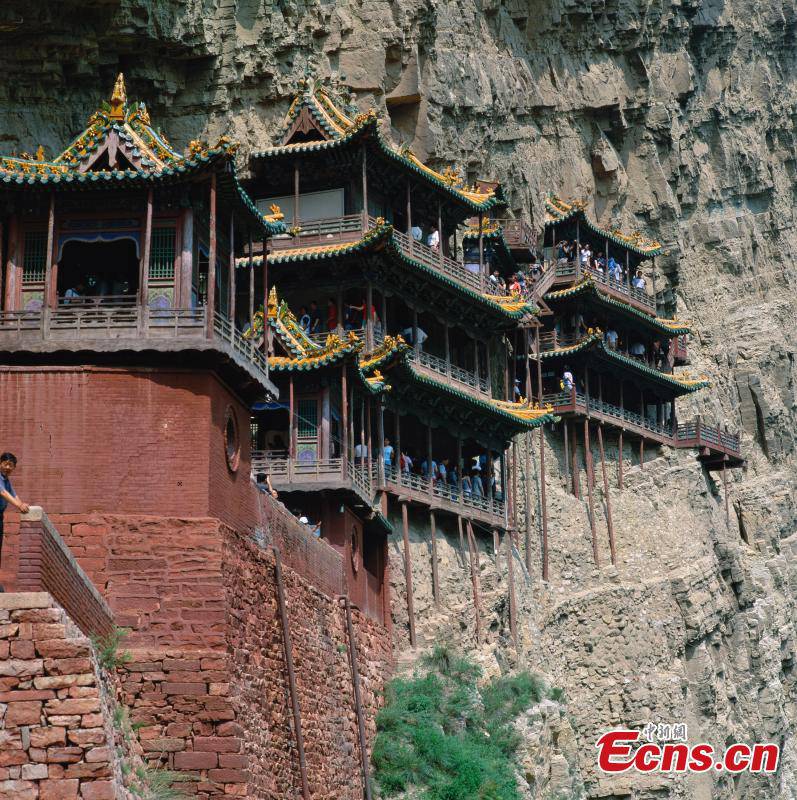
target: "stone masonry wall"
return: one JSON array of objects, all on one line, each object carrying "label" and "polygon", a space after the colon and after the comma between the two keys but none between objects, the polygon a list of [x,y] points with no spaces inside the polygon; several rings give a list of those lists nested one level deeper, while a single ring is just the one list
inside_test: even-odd
[{"label": "stone masonry wall", "polygon": [[[298,795],[300,784],[282,635],[277,602],[273,554],[241,535],[231,534],[226,542],[225,567],[231,658],[231,698],[242,728],[251,776],[249,796],[261,800],[275,800]],[[324,596],[291,570],[283,568],[287,610],[295,662],[297,688],[304,735],[310,793],[314,800],[361,800],[363,795],[347,631],[343,607],[337,599]],[[368,739],[374,735],[374,721],[390,662],[390,643],[387,631],[354,609],[354,623]]]},{"label": "stone masonry wall", "polygon": [[89,640],[73,624],[66,614],[47,593],[0,594],[0,800],[114,800],[117,796],[113,779],[112,754],[102,710],[100,685]]}]

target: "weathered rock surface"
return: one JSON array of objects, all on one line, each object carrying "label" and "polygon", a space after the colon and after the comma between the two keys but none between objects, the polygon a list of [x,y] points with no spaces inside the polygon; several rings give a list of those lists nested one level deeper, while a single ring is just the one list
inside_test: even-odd
[{"label": "weathered rock surface", "polygon": [[[483,543],[481,572],[487,644],[480,650],[486,667],[497,670],[528,662],[564,688],[578,751],[578,767],[589,797],[785,800],[797,792],[794,671],[797,528],[795,497],[797,275],[794,194],[795,157],[794,2],[687,0],[676,2],[537,0],[399,0],[395,2],[227,0],[24,3],[12,0],[0,9],[0,150],[64,145],[124,69],[132,96],[144,98],[176,145],[226,132],[259,148],[274,137],[296,81],[307,72],[339,76],[363,104],[391,97],[392,133],[438,165],[456,165],[469,177],[492,175],[506,184],[514,209],[540,221],[545,194],[589,198],[590,211],[601,223],[639,229],[663,242],[669,254],[659,260],[657,282],[663,307],[693,322],[692,369],[709,375],[714,385],[679,409],[743,430],[748,469],[731,475],[732,523],[726,526],[718,488],[687,453],[664,454],[629,474],[626,491],[612,493],[618,553],[617,568],[593,569],[586,508],[564,491],[556,434],[549,438],[552,581],[544,588],[538,581],[536,516],[532,578],[515,569],[522,609],[520,658],[507,643],[506,562]],[[785,747],[780,776],[763,776],[610,779],[595,772],[594,740],[606,728],[649,721],[687,721],[692,742],[777,741]],[[473,642],[470,579],[454,536],[440,542],[442,606],[432,609],[427,542],[413,533],[416,599],[423,641],[446,638]],[[395,568],[396,620],[403,618],[401,569]],[[553,771],[558,754],[540,758]],[[557,786],[568,797],[570,775]]]}]

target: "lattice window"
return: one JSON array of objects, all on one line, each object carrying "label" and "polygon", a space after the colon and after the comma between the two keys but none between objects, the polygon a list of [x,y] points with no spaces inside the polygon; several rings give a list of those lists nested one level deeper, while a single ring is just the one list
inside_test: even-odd
[{"label": "lattice window", "polygon": [[301,437],[313,437],[317,435],[318,423],[318,402],[316,398],[306,398],[298,400],[298,418],[297,422],[298,434]]},{"label": "lattice window", "polygon": [[22,283],[30,283],[43,282],[45,278],[47,235],[45,231],[29,231],[25,233]]},{"label": "lattice window", "polygon": [[175,241],[175,228],[169,227],[153,228],[151,242],[149,275],[150,279],[170,279],[174,277]]}]

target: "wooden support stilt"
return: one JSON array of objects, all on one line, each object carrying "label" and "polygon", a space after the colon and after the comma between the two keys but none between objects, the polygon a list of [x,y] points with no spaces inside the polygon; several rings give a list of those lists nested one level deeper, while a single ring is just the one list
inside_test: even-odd
[{"label": "wooden support stilt", "polygon": [[500,565],[499,561],[500,553],[500,544],[499,533],[497,529],[493,527],[492,531],[493,539],[493,547],[495,559],[496,574],[497,574],[499,581],[500,579]]},{"label": "wooden support stilt", "polygon": [[358,734],[363,786],[363,800],[371,800],[371,792],[365,721],[361,698],[360,681],[357,646],[355,637],[349,598],[344,596],[346,617],[353,690],[358,727]]},{"label": "wooden support stilt", "polygon": [[621,491],[623,488],[623,450],[624,446],[623,437],[623,431],[620,429],[618,445],[618,486]]},{"label": "wooden support stilt", "polygon": [[727,456],[724,456],[723,460],[722,469],[722,476],[724,492],[725,505],[726,525],[729,525],[729,502],[726,467]]},{"label": "wooden support stilt", "polygon": [[299,700],[296,684],[289,624],[286,605],[283,577],[279,549],[273,548],[275,560],[275,576],[277,588],[277,595],[283,638],[285,656],[293,718],[297,751],[299,763],[303,800],[310,800],[310,796],[307,773]]},{"label": "wooden support stilt", "polygon": [[593,496],[594,486],[594,475],[592,467],[592,457],[590,441],[589,421],[585,418],[584,425],[584,441],[588,502],[588,511],[589,515],[594,562],[596,566],[600,566],[600,562],[598,546]]},{"label": "wooden support stilt", "polygon": [[611,504],[611,500],[609,492],[609,486],[606,465],[602,428],[602,424],[597,426],[602,472],[604,495],[606,504],[607,522],[611,562],[614,566],[616,560],[615,545]]},{"label": "wooden support stilt", "polygon": [[531,536],[532,480],[531,476],[532,458],[531,448],[532,438],[531,432],[529,430],[526,435],[526,481],[525,504],[525,535],[524,539],[526,568],[529,573],[531,572]]},{"label": "wooden support stilt", "polygon": [[515,588],[514,581],[514,572],[512,546],[512,536],[509,534],[504,537],[506,545],[505,549],[506,555],[508,576],[509,588],[509,607],[510,633],[516,648],[517,646],[517,632],[516,617],[517,613]]},{"label": "wooden support stilt", "polygon": [[517,495],[518,479],[517,439],[513,437],[511,455],[512,473],[512,501],[511,505],[512,511],[512,528],[517,531],[518,525],[518,499]]},{"label": "wooden support stilt", "polygon": [[438,570],[438,564],[436,540],[436,520],[434,510],[430,510],[431,546],[432,573],[433,595],[435,607],[439,608],[440,602],[440,592]]},{"label": "wooden support stilt", "polygon": [[539,472],[542,527],[542,577],[543,581],[548,581],[549,569],[548,523],[547,512],[546,483],[545,458],[545,445],[544,426],[541,425],[539,429],[540,439],[540,468]]},{"label": "wooden support stilt", "polygon": [[467,519],[467,533],[470,558],[470,566],[473,592],[475,615],[475,624],[476,640],[477,644],[482,644],[481,607],[479,577],[479,555],[475,537],[473,533],[471,521]]},{"label": "wooden support stilt", "polygon": [[569,455],[570,451],[569,446],[569,424],[566,419],[563,423],[564,449],[565,486],[570,482],[570,459]]},{"label": "wooden support stilt", "polygon": [[409,538],[408,513],[408,506],[407,501],[401,501],[402,513],[405,577],[407,596],[407,603],[409,626],[410,644],[413,649],[416,645],[416,636],[413,593],[412,584],[412,573],[411,558]]},{"label": "wooden support stilt", "polygon": [[573,495],[578,499],[580,499],[580,490],[579,471],[577,447],[578,444],[577,429],[574,425],[571,430],[572,465],[572,487]]},{"label": "wooden support stilt", "polygon": [[640,470],[644,470],[644,438],[641,436],[639,444],[639,460]]}]

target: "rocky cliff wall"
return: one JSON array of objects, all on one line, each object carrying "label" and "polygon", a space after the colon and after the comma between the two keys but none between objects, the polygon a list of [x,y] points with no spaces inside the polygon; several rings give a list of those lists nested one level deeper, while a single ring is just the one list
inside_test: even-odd
[{"label": "rocky cliff wall", "polygon": [[[225,0],[22,3],[12,0],[0,15],[0,144],[4,150],[62,146],[124,69],[132,96],[143,97],[178,146],[195,137],[230,133],[250,148],[271,141],[296,81],[307,72],[339,75],[364,104],[391,96],[392,132],[438,165],[456,165],[469,177],[491,175],[505,182],[514,208],[539,222],[544,194],[587,198],[590,214],[606,225],[621,224],[660,239],[669,253],[658,261],[657,283],[664,308],[693,322],[692,367],[712,378],[713,388],[683,402],[683,419],[695,412],[743,431],[748,469],[731,475],[732,520],[726,527],[716,487],[687,453],[660,455],[649,469],[628,474],[629,488],[613,497],[619,558],[617,569],[592,569],[586,512],[564,489],[555,449],[562,442],[550,435],[551,584],[522,580],[521,659],[535,663],[564,688],[582,772],[589,797],[782,799],[794,797],[794,604],[797,586],[792,560],[795,544],[795,349],[797,232],[793,218],[795,157],[795,3],[744,0],[672,2],[541,0],[346,2]],[[595,733],[617,723],[636,725],[650,718],[685,720],[711,741],[776,739],[785,745],[784,766],[777,782],[761,779],[607,780],[594,773]],[[503,626],[507,595],[496,591],[484,660],[497,668],[515,663]],[[469,584],[451,574],[447,616],[428,615],[427,636],[457,636]],[[429,579],[417,572],[416,594],[430,598]],[[417,565],[427,548],[420,530],[413,538]],[[401,620],[401,574],[395,569],[397,622]]]}]

